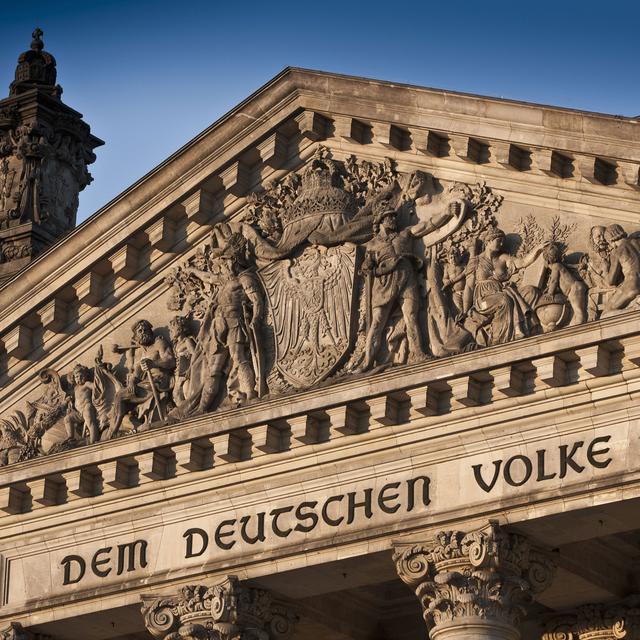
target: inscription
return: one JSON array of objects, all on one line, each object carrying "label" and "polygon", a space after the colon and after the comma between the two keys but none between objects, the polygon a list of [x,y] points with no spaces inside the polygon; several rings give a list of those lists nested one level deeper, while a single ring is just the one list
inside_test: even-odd
[{"label": "inscription", "polygon": [[[116,550],[112,547],[104,547],[96,551],[89,562],[89,566],[93,574],[100,578],[106,578],[115,569],[118,576],[147,566],[147,542],[143,540],[137,540],[131,543],[117,545]],[[63,569],[63,585],[75,584],[83,579],[87,571],[87,561],[80,555],[67,555],[61,562]]]},{"label": "inscription", "polygon": [[[430,505],[430,477],[419,476],[405,480],[386,483],[378,490],[367,488],[331,495],[320,499],[280,506],[254,514],[247,514],[215,522],[208,530],[198,527],[190,527],[181,535],[185,542],[184,559],[200,557],[211,547],[227,552],[240,542],[252,545],[285,538],[295,534],[309,534],[321,524],[331,527],[345,527],[370,520],[377,513],[392,515],[403,509],[408,513]],[[61,562],[64,586],[76,584],[93,576],[102,579],[147,568],[148,562],[148,541],[141,539],[130,543],[101,547],[88,558],[78,555],[66,555]]]},{"label": "inscription", "polygon": [[550,449],[541,449],[536,451],[535,458],[522,454],[516,454],[505,460],[501,459],[493,461],[491,469],[485,470],[483,464],[472,465],[475,480],[482,490],[488,493],[493,490],[501,476],[508,485],[514,487],[520,487],[527,483],[548,481],[556,478],[563,479],[571,472],[580,474],[589,466],[598,469],[605,469],[613,460],[609,455],[610,447],[606,446],[612,436],[602,436],[593,439],[585,447],[585,441],[581,440],[568,445],[560,445],[553,456]]},{"label": "inscription", "polygon": [[[384,485],[375,495],[372,488],[330,496],[320,501],[315,500],[275,508],[271,510],[221,521],[212,531],[212,541],[215,546],[223,550],[230,550],[240,541],[250,545],[264,542],[270,537],[287,538],[295,532],[310,533],[321,523],[333,527],[353,524],[360,513],[367,520],[373,517],[374,510],[387,514],[394,514],[403,507],[409,513],[419,506],[428,506],[430,502],[429,490],[430,486],[430,479],[424,475],[403,482],[392,482]],[[199,557],[210,547],[210,532],[200,528],[189,528],[183,535],[186,542],[185,558]]]}]

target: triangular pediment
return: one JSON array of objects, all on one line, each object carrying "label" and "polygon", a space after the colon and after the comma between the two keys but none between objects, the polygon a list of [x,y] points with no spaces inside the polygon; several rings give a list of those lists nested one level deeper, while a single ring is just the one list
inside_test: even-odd
[{"label": "triangular pediment", "polygon": [[[218,412],[251,411],[335,385],[351,385],[401,366],[426,366],[429,361],[533,338],[541,342],[554,331],[584,326],[637,308],[628,276],[608,274],[619,233],[610,225],[621,224],[629,235],[638,232],[638,123],[633,120],[292,69],[281,74],[46,252],[0,291],[1,327],[4,354],[0,403],[5,431],[5,462],[21,461],[89,444]],[[139,345],[131,327],[150,331],[140,320],[151,323],[150,345]],[[147,373],[144,358],[156,359]],[[633,238],[624,240],[635,251]]]}]

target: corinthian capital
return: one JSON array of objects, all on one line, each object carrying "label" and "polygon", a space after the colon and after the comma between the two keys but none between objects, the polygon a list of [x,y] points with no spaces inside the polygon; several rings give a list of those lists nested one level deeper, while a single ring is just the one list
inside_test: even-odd
[{"label": "corinthian capital", "polygon": [[622,640],[637,640],[640,636],[640,596],[635,595],[615,603],[585,605],[548,620],[542,640]]},{"label": "corinthian capital", "polygon": [[554,568],[552,563],[532,548],[524,537],[504,531],[493,521],[486,529],[468,533],[460,531],[444,531],[437,534],[436,540],[428,544],[396,545],[394,559],[399,577],[414,590],[422,605],[424,618],[430,630],[464,621],[479,619],[514,629],[534,594],[546,588],[552,580]]},{"label": "corinthian capital", "polygon": [[235,576],[229,576],[226,580],[213,586],[194,585],[183,587],[175,597],[142,596],[143,603],[142,608],[146,627],[153,637],[162,640],[284,640],[290,636],[297,618],[292,612],[282,605],[274,602],[269,591],[243,586]]}]

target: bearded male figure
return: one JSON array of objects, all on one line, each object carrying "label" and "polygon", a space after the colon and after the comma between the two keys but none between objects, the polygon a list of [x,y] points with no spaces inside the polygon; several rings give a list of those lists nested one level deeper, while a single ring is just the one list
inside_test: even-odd
[{"label": "bearded male figure", "polygon": [[137,430],[147,430],[152,420],[164,420],[171,404],[171,391],[173,375],[176,363],[174,353],[170,343],[162,335],[156,335],[150,322],[143,319],[136,322],[132,328],[132,344],[124,347],[114,345],[113,350],[117,353],[127,353],[127,386],[117,392],[114,401],[114,412],[110,427],[104,439],[109,439],[118,433],[125,415],[134,408],[141,423]]}]

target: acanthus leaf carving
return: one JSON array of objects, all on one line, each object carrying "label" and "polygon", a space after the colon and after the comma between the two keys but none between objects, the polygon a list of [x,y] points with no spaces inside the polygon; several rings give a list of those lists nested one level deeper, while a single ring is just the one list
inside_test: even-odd
[{"label": "acanthus leaf carving", "polygon": [[[468,533],[457,531],[445,531],[438,533],[432,545],[397,545],[394,559],[399,577],[414,590],[422,606],[425,620],[429,629],[448,623],[464,622],[465,618],[492,619],[508,625],[516,625],[534,594],[550,584],[553,574],[553,564],[531,548],[527,540],[521,536],[507,532],[492,521],[487,529]],[[531,568],[536,565],[535,579],[530,578]],[[541,566],[548,572],[543,578]]]},{"label": "acanthus leaf carving", "polygon": [[272,595],[266,590],[245,586],[234,576],[228,576],[225,580],[210,587],[195,585],[182,588],[177,596],[172,598],[158,598],[151,596],[143,596],[142,610],[146,626],[153,637],[163,640],[278,640],[290,637],[298,617],[287,607],[281,603],[274,602]]}]

